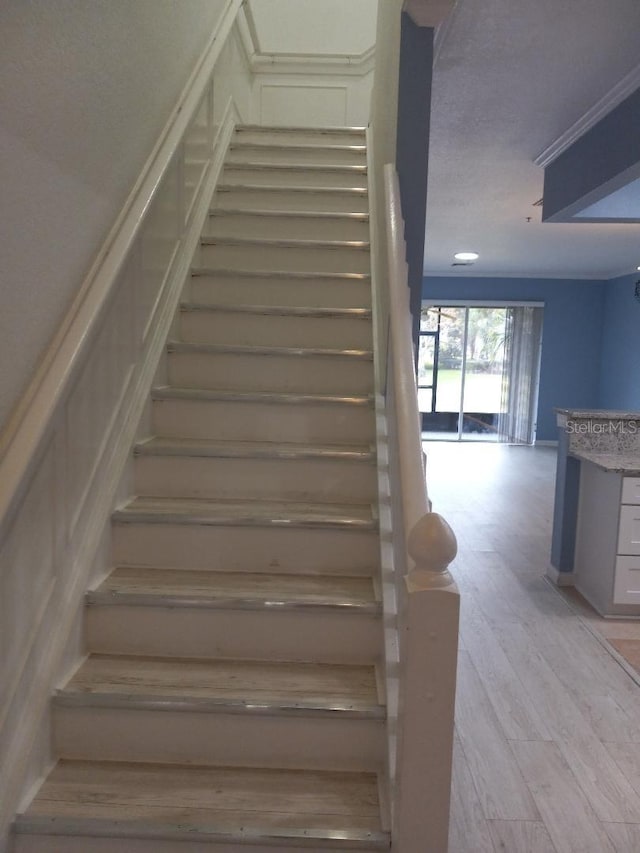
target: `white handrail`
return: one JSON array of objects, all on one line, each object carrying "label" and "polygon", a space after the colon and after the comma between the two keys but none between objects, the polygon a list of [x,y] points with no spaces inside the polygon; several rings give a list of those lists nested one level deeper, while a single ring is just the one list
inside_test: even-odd
[{"label": "white handrail", "polygon": [[112,286],[124,264],[161,182],[162,177],[199,105],[217,60],[244,0],[227,0],[227,4],[202,59],[191,75],[164,129],[127,201],[88,273],[63,323],[57,332],[31,382],[0,436],[0,526],[18,502],[43,440],[66,392],[98,330],[108,304]]},{"label": "white handrail", "polygon": [[445,520],[439,515],[431,512],[425,473],[425,459],[421,442],[421,428],[412,340],[412,330],[400,194],[397,174],[392,164],[386,164],[384,169],[388,270],[389,276],[391,341],[394,388],[398,429],[399,457],[405,535],[409,552],[418,565],[414,570],[435,572],[441,575],[440,583],[445,585],[451,582],[446,566],[455,558],[457,546],[453,532]]},{"label": "white handrail", "polygon": [[384,177],[386,208],[386,222],[390,302],[391,345],[393,353],[394,388],[396,398],[401,469],[406,533],[429,509],[429,505],[424,472],[424,458],[420,437],[420,422],[412,340],[411,318],[403,226],[397,173],[391,163],[384,166]]}]

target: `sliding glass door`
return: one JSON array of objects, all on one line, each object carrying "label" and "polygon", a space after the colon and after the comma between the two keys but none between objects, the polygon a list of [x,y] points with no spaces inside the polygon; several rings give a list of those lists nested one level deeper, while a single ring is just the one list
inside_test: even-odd
[{"label": "sliding glass door", "polygon": [[534,438],[539,356],[542,325],[542,308],[535,306],[519,306],[433,305],[422,310],[418,378],[419,403],[425,437],[435,439],[501,441],[530,444]]}]

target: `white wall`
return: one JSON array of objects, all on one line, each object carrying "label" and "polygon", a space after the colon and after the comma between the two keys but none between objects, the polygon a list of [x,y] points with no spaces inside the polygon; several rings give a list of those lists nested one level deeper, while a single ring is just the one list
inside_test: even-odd
[{"label": "white wall", "polygon": [[0,4],[0,161],[1,167],[0,272],[0,428],[22,393],[140,172],[225,4],[222,0],[7,0]]}]

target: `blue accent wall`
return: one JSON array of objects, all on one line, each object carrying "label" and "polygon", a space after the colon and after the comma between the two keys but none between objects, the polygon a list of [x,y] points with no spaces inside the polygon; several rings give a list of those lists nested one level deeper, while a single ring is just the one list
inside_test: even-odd
[{"label": "blue accent wall", "polygon": [[[425,277],[423,281],[423,299],[537,301],[545,303],[539,396],[537,419],[537,440],[557,440],[555,407],[588,408],[602,405],[599,398],[601,381],[601,354],[603,343],[603,321],[607,292],[607,283],[603,281],[555,279],[453,277]],[[636,352],[640,360],[640,303],[636,312],[638,318]]]},{"label": "blue accent wall", "polygon": [[607,284],[606,290],[603,319],[603,336],[599,391],[599,407],[640,411],[640,303],[634,297],[635,282],[640,280],[640,273],[610,280]]},{"label": "blue accent wall", "polygon": [[428,160],[433,54],[433,28],[417,26],[407,13],[403,12],[401,18],[401,37],[398,100],[396,165],[399,181],[403,217],[405,222],[406,257],[408,269],[413,336],[415,343],[419,332],[425,235]]}]

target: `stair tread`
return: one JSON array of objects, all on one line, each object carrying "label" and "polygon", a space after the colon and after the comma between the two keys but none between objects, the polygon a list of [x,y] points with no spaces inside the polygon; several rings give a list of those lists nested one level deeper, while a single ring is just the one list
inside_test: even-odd
[{"label": "stair tread", "polygon": [[134,452],[139,455],[189,456],[235,458],[296,459],[327,459],[375,461],[375,451],[371,445],[310,445],[287,442],[249,441],[234,441],[180,438],[167,438],[155,436],[137,445]]},{"label": "stair tread", "polygon": [[169,352],[203,353],[216,354],[235,354],[265,356],[273,356],[310,357],[322,357],[370,361],[374,358],[372,350],[356,349],[336,349],[297,347],[218,344],[209,344],[197,342],[174,340],[169,340],[167,346]]},{"label": "stair tread", "polygon": [[312,211],[274,210],[259,208],[246,209],[221,205],[209,209],[209,217],[226,216],[245,216],[252,217],[309,219],[335,219],[367,223],[369,219],[369,213],[330,211]]},{"label": "stair tread", "polygon": [[281,280],[285,279],[290,280],[303,280],[316,279],[324,281],[361,281],[366,283],[370,282],[370,273],[362,273],[331,272],[321,271],[317,272],[295,271],[286,271],[252,270],[235,267],[231,268],[225,267],[192,267],[190,273],[192,277],[203,276],[226,276]]},{"label": "stair tread", "polygon": [[287,393],[259,391],[246,392],[183,388],[171,386],[158,386],[151,391],[153,400],[172,399],[210,401],[271,403],[288,404],[310,404],[314,405],[327,404],[373,407],[373,398],[369,395],[363,396]]},{"label": "stair tread", "polygon": [[388,848],[389,837],[381,828],[376,775],[371,773],[223,767],[196,765],[151,764],[99,761],[60,760],[55,766],[26,812],[15,823],[19,833],[56,831],[80,834],[97,827],[124,838],[134,830],[136,837],[169,837],[194,841],[221,838],[226,840],[295,839],[302,838],[340,846],[349,840]]},{"label": "stair tread", "polygon": [[341,144],[309,143],[292,143],[282,139],[278,143],[265,141],[260,142],[256,141],[251,142],[244,140],[233,140],[230,145],[230,150],[244,150],[248,149],[267,150],[272,149],[278,151],[285,149],[288,151],[302,151],[306,152],[325,151],[366,153],[366,146],[364,143],[352,144],[345,143]]},{"label": "stair tread", "polygon": [[115,568],[96,590],[87,593],[88,604],[140,603],[159,604],[169,599],[173,602],[186,604],[239,603],[263,604],[272,608],[303,605],[330,606],[379,612],[379,605],[372,578],[341,575],[282,574],[261,572],[217,572],[206,570],[180,569],[164,569],[120,566]]},{"label": "stair tread", "polygon": [[91,654],[57,695],[60,700],[81,700],[85,697],[119,697],[121,703],[138,700],[189,703],[202,705],[206,700],[213,705],[259,706],[263,711],[271,708],[310,709],[339,712],[367,712],[368,716],[384,716],[384,711],[378,699],[375,666],[267,660],[191,659],[168,657],[98,654]]},{"label": "stair tread", "polygon": [[372,316],[371,308],[338,308],[283,306],[205,303],[186,301],[181,303],[180,307],[183,312],[191,311],[250,314],[255,314],[267,316],[307,317],[325,319],[353,319],[370,320]]},{"label": "stair tread", "polygon": [[368,193],[367,187],[360,187],[321,186],[305,185],[256,184],[248,182],[232,181],[225,180],[217,185],[216,192],[243,191],[250,191],[284,193],[338,194],[367,197]]},{"label": "stair tread", "polygon": [[359,164],[315,163],[286,163],[258,161],[242,161],[228,160],[225,164],[225,169],[250,169],[270,171],[305,172],[327,172],[350,173],[362,175],[367,173],[367,166]]},{"label": "stair tread", "polygon": [[211,236],[203,235],[200,240],[201,244],[211,246],[218,245],[247,247],[256,246],[262,248],[290,248],[328,250],[341,249],[369,250],[370,246],[369,241],[357,240],[330,240],[275,238],[218,236]]},{"label": "stair tread", "polygon": [[371,506],[359,504],[334,504],[306,503],[291,501],[224,500],[160,497],[136,497],[112,514],[114,521],[128,523],[165,523],[219,525],[300,526],[305,527],[330,526],[359,529],[375,529]]},{"label": "stair tread", "polygon": [[364,137],[366,133],[366,126],[349,126],[331,125],[322,127],[305,125],[276,125],[254,124],[238,124],[235,129],[236,135],[245,132],[270,134],[269,133],[285,134],[289,132],[333,135],[338,134],[356,135]]}]

